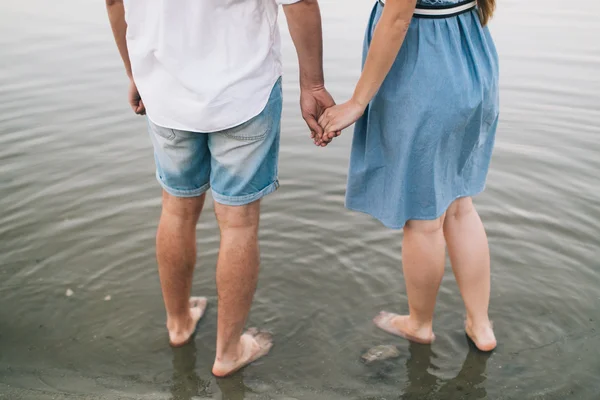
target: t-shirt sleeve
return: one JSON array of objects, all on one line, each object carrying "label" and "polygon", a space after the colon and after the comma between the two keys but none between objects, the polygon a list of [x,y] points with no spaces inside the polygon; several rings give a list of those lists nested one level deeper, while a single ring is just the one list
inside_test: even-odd
[{"label": "t-shirt sleeve", "polygon": [[296,3],[303,0],[276,0],[276,3],[279,5],[287,5]]}]

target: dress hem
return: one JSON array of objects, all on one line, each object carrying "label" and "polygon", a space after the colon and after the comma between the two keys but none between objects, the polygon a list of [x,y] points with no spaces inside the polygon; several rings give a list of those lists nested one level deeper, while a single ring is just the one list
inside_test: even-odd
[{"label": "dress hem", "polygon": [[448,209],[452,203],[458,199],[468,197],[474,197],[480,194],[485,190],[485,185],[482,189],[470,193],[462,194],[456,196],[444,207],[442,212],[440,212],[433,217],[429,216],[412,216],[408,218],[405,218],[404,223],[400,225],[387,223],[383,218],[378,216],[373,213],[367,211],[358,207],[350,206],[346,201],[345,207],[349,210],[366,214],[376,219],[386,227],[390,229],[398,230],[403,229],[408,221],[413,220],[427,220],[431,221],[440,218]]}]

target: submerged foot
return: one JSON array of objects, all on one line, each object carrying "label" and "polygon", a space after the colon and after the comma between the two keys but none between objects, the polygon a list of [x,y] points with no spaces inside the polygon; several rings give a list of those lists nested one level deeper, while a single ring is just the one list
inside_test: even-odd
[{"label": "submerged foot", "polygon": [[264,356],[268,354],[273,344],[272,336],[269,332],[260,331],[255,328],[251,328],[244,334],[240,337],[239,351],[239,355],[236,359],[226,360],[216,360],[212,371],[215,376],[220,377],[224,377],[230,375]]},{"label": "submerged foot", "polygon": [[191,297],[189,301],[190,309],[189,318],[179,326],[171,326],[168,322],[169,339],[171,347],[180,347],[185,345],[191,341],[196,331],[198,324],[206,309],[208,301],[206,297]]},{"label": "submerged foot", "polygon": [[406,315],[400,315],[382,311],[379,315],[374,318],[373,321],[379,328],[387,332],[417,343],[426,344],[432,343],[435,339],[435,335],[433,334],[431,325],[422,325],[410,319],[410,316]]},{"label": "submerged foot", "polygon": [[473,324],[471,321],[467,320],[465,323],[465,331],[470,340],[471,340],[480,351],[488,352],[493,350],[497,347],[497,342],[493,331],[493,327],[491,322],[489,322],[477,325]]}]

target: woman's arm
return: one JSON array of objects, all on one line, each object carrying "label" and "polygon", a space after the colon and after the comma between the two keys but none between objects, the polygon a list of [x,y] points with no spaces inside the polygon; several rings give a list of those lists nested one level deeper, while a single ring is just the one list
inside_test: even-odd
[{"label": "woman's arm", "polygon": [[372,41],[360,79],[356,87],[352,100],[365,109],[380,87],[391,68],[395,60],[407,33],[416,5],[416,0],[387,0],[381,17],[375,29]]},{"label": "woman's arm", "polygon": [[335,132],[344,129],[356,121],[364,112],[367,106],[377,92],[391,68],[403,43],[416,7],[416,0],[386,0],[382,15],[375,29],[363,70],[352,97],[348,102],[328,109],[319,120],[319,124],[324,128],[325,132],[319,144],[326,144],[336,136]]}]

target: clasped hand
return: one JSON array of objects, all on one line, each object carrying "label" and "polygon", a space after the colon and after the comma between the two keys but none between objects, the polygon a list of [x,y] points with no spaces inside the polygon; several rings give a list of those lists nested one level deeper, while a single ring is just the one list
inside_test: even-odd
[{"label": "clasped hand", "polygon": [[352,99],[340,105],[336,105],[332,97],[325,89],[326,88],[322,88],[302,90],[300,102],[303,117],[311,132],[311,136],[316,146],[325,147],[336,137],[340,135],[343,130],[357,121],[365,111],[365,107]]}]

